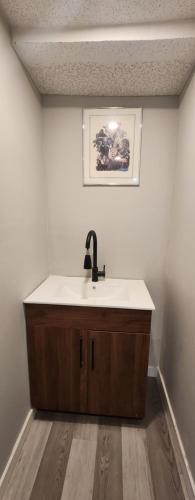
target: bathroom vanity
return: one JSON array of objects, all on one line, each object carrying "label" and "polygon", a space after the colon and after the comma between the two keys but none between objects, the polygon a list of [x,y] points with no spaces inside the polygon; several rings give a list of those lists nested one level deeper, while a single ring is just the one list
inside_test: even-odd
[{"label": "bathroom vanity", "polygon": [[146,384],[148,365],[151,317],[154,306],[144,282],[140,280],[114,280],[108,279],[103,282],[94,283],[84,278],[68,278],[56,276],[51,276],[25,300],[25,308],[31,401],[33,408],[40,409],[71,412],[78,412],[102,415],[111,415],[140,418],[144,416]]}]

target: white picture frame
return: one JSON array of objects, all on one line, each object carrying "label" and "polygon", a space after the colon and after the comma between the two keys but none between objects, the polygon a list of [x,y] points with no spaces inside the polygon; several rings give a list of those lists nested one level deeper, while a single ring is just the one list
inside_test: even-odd
[{"label": "white picture frame", "polygon": [[125,186],[140,186],[140,166],[141,144],[142,120],[142,108],[99,108],[91,109],[83,109],[83,181],[84,185],[105,185],[114,186],[118,185]]}]

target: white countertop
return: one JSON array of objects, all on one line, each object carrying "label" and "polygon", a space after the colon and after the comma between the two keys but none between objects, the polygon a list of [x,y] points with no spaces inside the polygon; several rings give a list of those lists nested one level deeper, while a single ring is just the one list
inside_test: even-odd
[{"label": "white countertop", "polygon": [[143,280],[117,279],[113,279],[107,278],[97,282],[92,282],[90,278],[74,277],[67,277],[51,275],[30,295],[24,301],[25,304],[42,304],[65,305],[96,307],[122,308],[129,309],[150,310],[154,310],[155,307],[145,284]]}]

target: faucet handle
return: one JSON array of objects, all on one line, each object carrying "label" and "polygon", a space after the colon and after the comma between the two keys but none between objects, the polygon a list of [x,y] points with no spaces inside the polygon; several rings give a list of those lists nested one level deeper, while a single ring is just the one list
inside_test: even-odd
[{"label": "faucet handle", "polygon": [[102,271],[98,271],[98,276],[100,277],[104,277],[104,279],[106,275],[105,266],[104,264],[103,269]]}]

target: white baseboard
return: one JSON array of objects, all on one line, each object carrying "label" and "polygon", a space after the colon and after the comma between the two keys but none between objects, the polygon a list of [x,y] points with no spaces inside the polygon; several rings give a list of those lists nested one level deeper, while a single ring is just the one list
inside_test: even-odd
[{"label": "white baseboard", "polygon": [[29,422],[32,418],[34,413],[34,409],[30,409],[27,415],[20,432],[18,436],[14,445],[7,463],[3,472],[0,478],[0,489],[2,485],[9,468],[19,446],[26,429]]},{"label": "white baseboard", "polygon": [[195,500],[195,484],[189,464],[186,455],[175,417],[168,394],[163,376],[159,367],[158,366],[157,373],[157,378],[161,395],[163,406],[165,411],[170,437],[175,454],[175,457],[183,489],[184,495],[186,500]]},{"label": "white baseboard", "polygon": [[148,371],[148,377],[157,377],[157,367],[155,366],[150,366],[149,364]]}]

